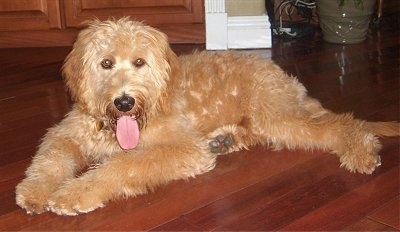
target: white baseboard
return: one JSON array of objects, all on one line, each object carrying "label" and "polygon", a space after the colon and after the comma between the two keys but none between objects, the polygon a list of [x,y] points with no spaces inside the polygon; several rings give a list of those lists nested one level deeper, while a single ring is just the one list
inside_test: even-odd
[{"label": "white baseboard", "polygon": [[263,15],[261,16],[240,16],[228,17],[227,28],[227,43],[228,41],[227,47],[233,49],[263,48],[271,48],[272,44],[272,37],[271,33],[269,20],[267,15]]},{"label": "white baseboard", "polygon": [[272,45],[272,39],[269,20],[267,15],[255,16],[234,16],[228,17],[225,7],[225,0],[205,0],[206,43],[206,49],[211,50],[241,49],[258,48],[270,48]]}]

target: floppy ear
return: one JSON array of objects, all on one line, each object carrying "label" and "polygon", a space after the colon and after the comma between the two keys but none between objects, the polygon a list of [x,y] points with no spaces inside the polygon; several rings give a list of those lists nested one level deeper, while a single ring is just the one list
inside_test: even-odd
[{"label": "floppy ear", "polygon": [[145,33],[147,38],[149,38],[155,46],[161,49],[162,53],[169,65],[170,73],[171,73],[179,69],[177,55],[174,53],[169,44],[167,35],[157,29],[154,28],[149,26],[145,26],[146,28]]},{"label": "floppy ear", "polygon": [[179,82],[178,84],[179,78],[181,75],[181,70],[177,56],[173,51],[169,45],[165,48],[165,56],[167,61],[169,65],[169,78],[166,91],[165,92],[164,96],[159,103],[160,106],[160,110],[162,110],[167,113],[171,110],[171,104],[167,103],[171,101],[167,98],[169,98],[171,93],[175,92],[174,89],[175,88],[179,86]]},{"label": "floppy ear", "polygon": [[84,76],[87,75],[88,70],[84,68],[88,61],[87,52],[90,51],[94,51],[91,41],[93,40],[93,28],[97,25],[101,23],[99,20],[86,21],[86,23],[89,27],[81,31],[78,35],[77,39],[74,44],[72,50],[68,55],[64,61],[62,69],[62,74],[65,84],[70,95],[73,101],[77,102],[82,93],[80,92],[87,88],[85,87]]},{"label": "floppy ear", "polygon": [[78,97],[78,91],[80,80],[80,76],[83,75],[83,69],[82,65],[80,61],[81,55],[79,51],[78,50],[80,49],[73,48],[73,49],[66,58],[63,65],[62,70],[62,74],[67,90],[69,93],[73,101],[76,102]]},{"label": "floppy ear", "polygon": [[168,75],[165,78],[166,84],[165,88],[162,93],[162,96],[158,100],[156,107],[160,110],[166,112],[170,111],[170,104],[168,104],[169,100],[170,94],[174,92],[173,90],[178,84],[179,78],[181,71],[178,58],[177,56],[171,48],[168,42],[168,37],[162,32],[154,28],[149,26],[145,26],[146,30],[142,31],[147,38],[153,43],[153,47],[157,48],[160,54],[164,59],[165,63],[164,64],[165,70],[164,75]]}]

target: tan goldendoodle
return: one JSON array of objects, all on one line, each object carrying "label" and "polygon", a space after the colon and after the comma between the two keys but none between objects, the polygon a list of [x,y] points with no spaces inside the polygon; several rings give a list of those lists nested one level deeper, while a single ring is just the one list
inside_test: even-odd
[{"label": "tan goldendoodle", "polygon": [[[399,124],[395,122],[381,122],[375,123],[354,119],[351,114],[336,114],[322,107],[318,101],[308,96],[305,88],[297,79],[288,75],[272,62],[252,55],[245,55],[235,52],[200,52],[179,57],[170,49],[166,36],[154,28],[125,19],[102,21],[94,20],[80,34],[63,67],[63,76],[75,104],[65,119],[48,131],[38,151],[26,173],[26,177],[16,188],[16,203],[30,213],[40,213],[47,210],[63,215],[74,215],[94,210],[112,199],[142,194],[172,180],[193,177],[214,168],[217,155],[248,148],[259,143],[277,148],[302,149],[322,149],[337,154],[342,166],[353,172],[372,173],[380,161],[378,154],[381,146],[376,136],[399,136]],[[89,166],[89,170],[78,176],[79,171]]]}]

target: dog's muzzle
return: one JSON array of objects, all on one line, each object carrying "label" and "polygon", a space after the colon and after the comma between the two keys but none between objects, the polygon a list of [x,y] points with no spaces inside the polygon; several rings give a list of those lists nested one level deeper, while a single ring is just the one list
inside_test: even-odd
[{"label": "dog's muzzle", "polygon": [[129,95],[123,94],[113,100],[113,106],[111,103],[107,108],[107,114],[109,118],[110,127],[115,131],[116,138],[121,148],[125,150],[134,149],[138,145],[140,129],[139,126],[140,121],[138,121],[139,117],[138,112],[133,112],[132,110],[135,106],[135,99]]}]

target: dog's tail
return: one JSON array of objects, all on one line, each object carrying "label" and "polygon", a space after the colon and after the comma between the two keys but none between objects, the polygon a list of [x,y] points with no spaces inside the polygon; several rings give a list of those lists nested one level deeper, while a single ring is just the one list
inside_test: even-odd
[{"label": "dog's tail", "polygon": [[371,131],[378,136],[400,136],[400,123],[396,122],[366,122],[366,127]]}]

